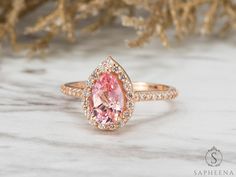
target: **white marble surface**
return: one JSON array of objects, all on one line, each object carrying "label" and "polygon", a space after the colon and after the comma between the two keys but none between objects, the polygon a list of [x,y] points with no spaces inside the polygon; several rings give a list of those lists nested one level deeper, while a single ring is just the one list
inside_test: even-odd
[{"label": "white marble surface", "polygon": [[[194,169],[211,169],[204,161],[205,154],[213,145],[220,149],[224,157],[222,165],[213,169],[233,169],[236,174],[236,64],[235,39],[226,39],[228,40],[194,38],[182,43],[177,43],[170,49],[163,49],[156,41],[140,49],[129,49],[123,44],[123,39],[132,37],[131,32],[118,29],[108,29],[104,32],[91,36],[81,36],[77,46],[55,43],[50,54],[42,60],[37,59],[31,60],[2,51],[0,69],[0,177],[79,177],[87,176],[106,177],[118,177],[125,176],[129,177],[186,176],[194,176]],[[132,80],[164,83],[176,86],[180,93],[176,101],[170,103],[162,102],[138,103],[135,108],[136,110],[132,118],[124,128],[114,132],[104,132],[94,129],[88,124],[81,111],[80,104],[77,100],[63,96],[59,90],[60,84],[69,81],[84,80],[103,58],[111,54],[126,69]]]}]

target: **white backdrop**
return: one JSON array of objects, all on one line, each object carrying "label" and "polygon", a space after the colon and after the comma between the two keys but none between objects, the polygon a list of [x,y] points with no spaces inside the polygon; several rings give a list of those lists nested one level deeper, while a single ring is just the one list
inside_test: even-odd
[{"label": "white backdrop", "polygon": [[[0,74],[0,177],[67,177],[90,176],[102,177],[139,176],[181,176],[194,176],[194,170],[232,169],[236,174],[236,56],[234,39],[215,39],[191,38],[181,43],[174,43],[170,49],[164,49],[156,40],[143,48],[129,49],[124,45],[123,40],[133,37],[132,32],[117,28],[112,28],[91,36],[80,36],[78,44],[74,46],[66,43],[60,44],[56,41],[52,46],[52,52],[42,60],[37,58],[32,60],[2,50]],[[81,110],[80,104],[77,100],[62,95],[59,90],[60,84],[66,82],[86,79],[97,65],[108,55],[112,55],[126,70],[133,81],[143,81],[163,83],[175,86],[179,91],[179,96],[175,102],[148,102],[135,104],[135,114],[125,127],[117,131],[111,132],[98,131],[89,125]],[[209,167],[204,160],[205,154],[212,146],[216,146],[222,153],[224,158],[220,167]]]}]

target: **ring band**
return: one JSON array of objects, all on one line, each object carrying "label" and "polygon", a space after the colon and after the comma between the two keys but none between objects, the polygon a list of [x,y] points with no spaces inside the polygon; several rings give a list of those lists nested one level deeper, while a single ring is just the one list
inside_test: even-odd
[{"label": "ring band", "polygon": [[[174,87],[162,84],[158,84],[142,82],[133,82],[134,96],[134,100],[135,102],[144,101],[166,100],[170,100],[175,98],[177,96],[177,92],[175,88]],[[77,97],[82,100],[86,99],[85,98],[84,94],[83,94],[86,87],[86,81],[80,81],[76,82],[73,82],[64,84],[61,86],[61,90],[65,95]]]},{"label": "ring band", "polygon": [[85,114],[88,119],[90,124],[100,129],[105,130],[114,130],[124,126],[128,121],[131,117],[134,110],[134,106],[135,102],[144,101],[165,100],[169,100],[173,99],[178,95],[177,91],[174,87],[162,84],[158,84],[142,82],[131,82],[129,77],[125,71],[118,62],[117,62],[111,57],[109,57],[101,63],[92,73],[87,81],[82,81],[66,83],[61,86],[61,91],[66,95],[73,96],[79,98],[83,103],[83,109]]}]

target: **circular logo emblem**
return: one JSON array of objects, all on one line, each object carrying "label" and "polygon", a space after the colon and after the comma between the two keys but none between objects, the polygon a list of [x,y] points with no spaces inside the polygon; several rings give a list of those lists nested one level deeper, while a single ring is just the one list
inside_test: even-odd
[{"label": "circular logo emblem", "polygon": [[219,166],[221,163],[223,159],[222,153],[217,148],[213,146],[210,150],[208,150],[205,156],[205,160],[208,165],[214,167]]}]

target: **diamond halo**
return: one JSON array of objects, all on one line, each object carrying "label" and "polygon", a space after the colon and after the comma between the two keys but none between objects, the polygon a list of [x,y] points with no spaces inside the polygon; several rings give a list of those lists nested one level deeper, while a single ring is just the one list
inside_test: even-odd
[{"label": "diamond halo", "polygon": [[[105,130],[114,130],[124,126],[130,118],[132,115],[134,108],[134,103],[133,96],[134,98],[133,86],[131,81],[129,77],[123,68],[110,56],[107,59],[102,62],[101,63],[92,73],[89,77],[84,92],[84,101],[83,106],[84,112],[89,121],[90,124],[100,129]],[[98,117],[97,112],[95,114],[94,108],[95,107],[91,106],[91,101],[94,96],[93,90],[95,86],[95,85],[103,74],[107,74],[115,76],[117,81],[118,81],[120,87],[121,87],[124,104],[121,111],[120,111],[118,115],[114,116],[115,120],[116,121],[106,122],[102,122],[98,121]],[[105,111],[107,117],[107,109],[108,111],[113,108],[111,108],[107,107]]]}]

